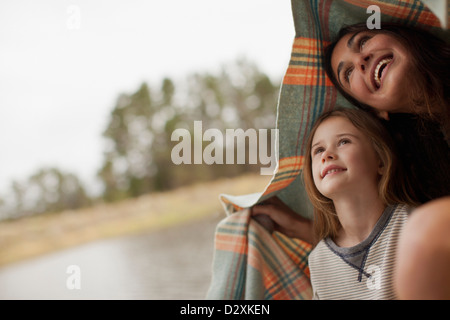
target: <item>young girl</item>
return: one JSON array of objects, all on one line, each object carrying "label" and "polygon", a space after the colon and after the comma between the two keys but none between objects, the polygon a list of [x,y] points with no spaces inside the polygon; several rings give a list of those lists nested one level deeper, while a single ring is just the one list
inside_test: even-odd
[{"label": "young girl", "polygon": [[[336,109],[322,115],[315,124],[309,137],[304,169],[304,179],[307,193],[314,207],[314,225],[316,237],[320,241],[309,256],[309,263],[313,290],[315,299],[391,299],[396,298],[393,285],[393,271],[398,237],[407,219],[409,206],[415,205],[408,195],[408,185],[404,184],[388,133],[376,118],[361,110],[343,109]],[[253,213],[263,213],[256,206]],[[301,227],[293,228],[301,233]]]},{"label": "young girl", "polygon": [[320,241],[310,255],[309,260],[314,297],[318,299],[395,299],[393,283],[394,264],[397,241],[401,230],[406,222],[408,214],[408,205],[414,205],[408,194],[405,184],[400,184],[401,178],[388,134],[378,120],[363,111],[347,109],[336,109],[321,116],[311,131],[304,171],[304,176],[307,192],[315,208],[315,229]]}]

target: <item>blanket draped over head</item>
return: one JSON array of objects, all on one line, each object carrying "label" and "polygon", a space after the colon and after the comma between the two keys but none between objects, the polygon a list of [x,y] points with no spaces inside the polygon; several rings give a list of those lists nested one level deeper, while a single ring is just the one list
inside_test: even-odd
[{"label": "blanket draped over head", "polygon": [[[307,198],[301,178],[306,138],[315,120],[322,112],[332,109],[336,106],[352,107],[338,92],[324,73],[322,55],[323,49],[332,41],[343,26],[366,22],[373,13],[368,7],[375,4],[380,10],[380,25],[382,30],[383,22],[396,22],[411,26],[420,26],[449,41],[450,34],[447,28],[449,8],[445,1],[391,0],[374,1],[354,0],[291,0],[295,30],[295,38],[293,42],[291,58],[282,83],[277,110],[278,148],[278,163],[271,181],[262,193],[239,196],[220,195],[221,200],[227,214],[226,218],[219,223],[216,230],[212,280],[207,295],[207,299],[311,299],[312,293],[309,277],[308,256],[312,248],[305,242],[287,237],[277,232],[270,233],[250,216],[250,207],[276,195],[291,208],[299,214],[308,218],[312,218],[312,208]],[[442,9],[437,8],[440,2],[443,6]],[[430,2],[430,8],[425,4]]]}]

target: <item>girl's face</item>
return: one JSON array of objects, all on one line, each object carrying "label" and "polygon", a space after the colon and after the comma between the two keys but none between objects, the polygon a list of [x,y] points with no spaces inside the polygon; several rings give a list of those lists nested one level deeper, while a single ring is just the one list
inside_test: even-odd
[{"label": "girl's face", "polygon": [[381,168],[379,159],[370,140],[350,122],[347,118],[339,116],[333,116],[323,121],[316,130],[312,142],[311,155],[313,180],[319,192],[328,198],[333,199],[338,195],[342,193],[354,195],[360,192],[369,192],[373,191],[378,192],[378,178],[381,173]]},{"label": "girl's face", "polygon": [[412,113],[410,94],[412,81],[414,75],[411,55],[402,43],[390,34],[368,31],[347,34],[338,41],[332,53],[331,65],[336,78],[344,90],[357,100],[378,110],[381,116],[386,117],[388,112],[393,113],[401,112]]}]

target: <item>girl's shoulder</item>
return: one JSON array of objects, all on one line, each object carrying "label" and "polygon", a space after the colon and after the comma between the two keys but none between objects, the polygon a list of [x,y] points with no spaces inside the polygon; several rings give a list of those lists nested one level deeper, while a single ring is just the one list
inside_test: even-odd
[{"label": "girl's shoulder", "polygon": [[321,255],[325,252],[324,251],[328,250],[327,246],[325,242],[325,239],[321,239],[312,250],[310,253],[308,258],[310,262],[316,259]]},{"label": "girl's shoulder", "polygon": [[331,263],[330,259],[332,260],[339,256],[338,252],[336,252],[336,246],[331,238],[327,237],[319,241],[313,249],[310,254],[308,258],[310,264],[313,269],[315,265],[319,266],[324,263]]}]

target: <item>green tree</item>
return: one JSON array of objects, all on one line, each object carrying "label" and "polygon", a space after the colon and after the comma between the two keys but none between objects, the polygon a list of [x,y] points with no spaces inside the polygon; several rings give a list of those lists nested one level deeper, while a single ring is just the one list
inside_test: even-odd
[{"label": "green tree", "polygon": [[[269,77],[265,74],[253,63],[245,59],[240,59],[233,63],[225,64],[217,75],[207,73],[193,75],[188,82],[188,101],[184,118],[189,119],[191,124],[194,120],[202,120],[203,129],[216,128],[223,132],[227,129],[266,129],[275,128],[276,122],[276,109],[279,90],[279,85],[273,84]],[[213,165],[203,169],[203,176],[207,179],[223,176],[233,176],[246,172],[259,170],[259,166],[248,164],[244,165]]]},{"label": "green tree", "polygon": [[57,212],[69,209],[77,209],[91,204],[91,200],[87,194],[79,179],[74,174],[63,172],[56,168],[45,168],[39,170],[24,181],[13,181],[11,185],[14,206],[7,215],[10,217],[17,217],[47,212]]},{"label": "green tree", "polygon": [[223,132],[227,129],[275,128],[276,107],[279,86],[274,84],[255,64],[244,59],[223,66],[218,74],[199,73],[188,76],[186,81],[175,84],[170,78],[163,79],[159,87],[150,89],[144,82],[134,94],[121,94],[111,112],[108,124],[103,134],[107,142],[103,164],[98,174],[104,185],[104,199],[109,201],[138,196],[145,193],[170,189],[193,182],[204,181],[223,176],[232,176],[260,168],[247,165],[193,165],[187,166],[173,164],[171,160],[171,150],[176,143],[170,140],[175,129],[182,128],[190,130],[193,138],[193,121],[201,121],[204,129],[215,128]]},{"label": "green tree", "polygon": [[109,201],[121,199],[131,196],[137,196],[141,194],[153,190],[150,179],[153,174],[153,160],[151,152],[151,148],[154,138],[151,120],[155,110],[148,85],[144,83],[134,94],[130,95],[123,94],[119,96],[115,108],[112,110],[109,123],[103,135],[108,141],[108,146],[104,153],[104,163],[98,174],[105,186],[104,198]]}]

